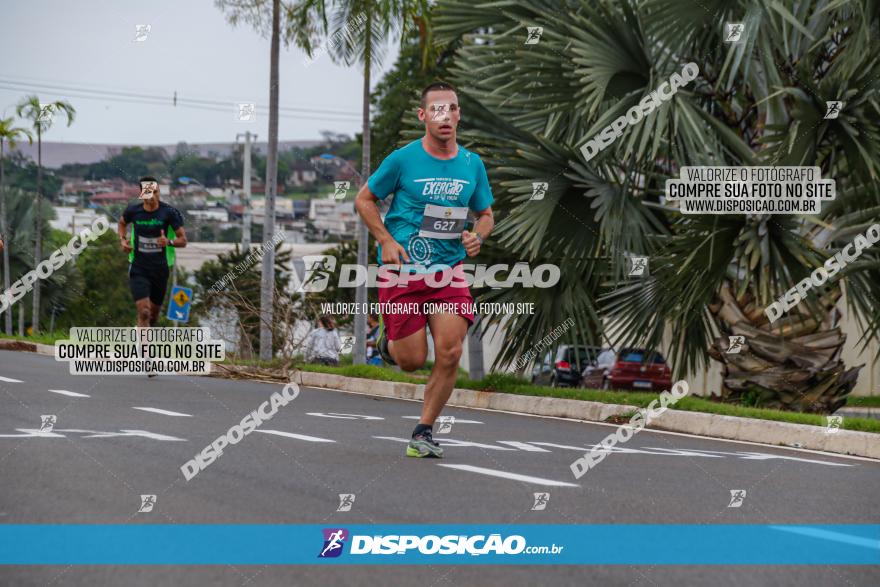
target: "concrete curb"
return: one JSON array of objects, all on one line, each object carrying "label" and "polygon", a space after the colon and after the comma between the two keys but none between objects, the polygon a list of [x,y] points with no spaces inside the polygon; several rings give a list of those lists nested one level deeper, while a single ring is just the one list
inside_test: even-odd
[{"label": "concrete curb", "polygon": [[[828,434],[823,427],[669,409],[660,416],[652,419],[649,428],[717,438],[800,448],[880,459],[880,434],[843,430]],[[455,388],[447,405],[459,407],[479,408],[588,421],[603,422],[613,416],[625,415],[638,410],[635,406],[611,404],[587,401],[480,391]],[[334,389],[376,396],[410,400],[422,400],[424,396],[424,384],[380,381],[331,374],[297,371],[294,376],[295,383],[311,387]],[[54,357],[54,346],[0,338],[0,350],[27,351]]]},{"label": "concrete curb", "polygon": [[0,339],[0,350],[22,351],[29,352],[34,352],[38,354],[54,357],[54,346],[45,344],[22,341],[14,339]]},{"label": "concrete curb", "polygon": [[[880,459],[880,434],[846,430],[828,433],[822,427],[739,417],[669,409],[660,416],[652,419],[649,428],[726,439],[800,448]],[[611,404],[587,401],[480,391],[455,388],[447,405],[459,407],[481,408],[589,421],[603,422],[611,417],[631,413],[637,410],[635,406]],[[419,384],[379,381],[321,373],[298,371],[294,376],[294,382],[305,386],[340,390],[377,396],[411,400],[424,398],[424,385]]]}]

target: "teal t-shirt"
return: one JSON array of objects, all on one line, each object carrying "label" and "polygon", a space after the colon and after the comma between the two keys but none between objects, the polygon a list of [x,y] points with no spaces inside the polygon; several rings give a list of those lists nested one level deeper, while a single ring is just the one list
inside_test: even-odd
[{"label": "teal t-shirt", "polygon": [[[465,258],[466,252],[461,242],[459,229],[464,224],[460,219],[456,225],[454,219],[463,217],[467,209],[477,212],[483,211],[493,203],[493,197],[484,164],[478,156],[459,145],[457,155],[451,159],[438,159],[425,152],[421,138],[389,154],[368,180],[369,190],[382,201],[390,194],[396,194],[384,219],[385,226],[393,238],[405,248],[416,271],[423,271],[432,266],[451,266]],[[452,230],[447,236],[456,238],[433,238],[425,235],[425,227],[438,226]],[[441,211],[447,214],[438,213],[438,206],[454,209]],[[428,207],[430,222],[425,223],[426,207]],[[381,246],[378,261],[381,265]]]}]

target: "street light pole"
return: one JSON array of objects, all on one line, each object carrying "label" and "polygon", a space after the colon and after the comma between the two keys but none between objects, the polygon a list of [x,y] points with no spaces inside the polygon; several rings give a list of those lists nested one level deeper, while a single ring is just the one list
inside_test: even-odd
[{"label": "street light pole", "polygon": [[252,225],[250,204],[251,198],[251,141],[256,139],[257,135],[252,135],[249,130],[242,134],[236,134],[236,142],[240,136],[245,136],[243,158],[243,180],[242,184],[244,193],[243,202],[242,233],[242,246],[243,250],[248,251],[251,245],[251,223]]},{"label": "street light pole", "polygon": [[[366,364],[366,341],[367,327],[366,314],[362,312],[357,312],[354,317],[354,328],[355,344],[352,354],[353,364]],[[366,268],[368,264],[368,255],[369,237],[366,225],[358,214],[356,227],[357,247],[357,265]],[[365,281],[356,287],[356,307],[361,308],[367,307],[367,285]],[[358,188],[363,182],[363,175],[357,172],[352,165],[340,157],[330,154],[322,154],[320,158],[340,161],[358,177]],[[364,176],[369,174],[369,163],[365,158],[363,163],[364,167]]]}]

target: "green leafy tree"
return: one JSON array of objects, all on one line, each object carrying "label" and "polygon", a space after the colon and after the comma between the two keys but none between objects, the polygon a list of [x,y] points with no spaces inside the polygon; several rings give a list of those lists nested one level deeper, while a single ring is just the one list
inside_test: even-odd
[{"label": "green leafy tree", "polygon": [[[832,411],[842,404],[855,383],[859,367],[848,369],[840,357],[845,338],[838,326],[841,283],[845,281],[848,307],[864,329],[863,345],[876,338],[880,329],[880,255],[872,249],[841,272],[843,277],[771,325],[762,310],[868,226],[879,214],[877,99],[880,71],[877,12],[861,2],[811,0],[797,4],[711,0],[698,10],[681,0],[547,2],[538,0],[504,3],[504,11],[462,0],[440,0],[435,27],[446,40],[462,39],[452,73],[466,101],[462,111],[472,127],[464,134],[488,163],[501,221],[493,238],[509,254],[535,263],[556,262],[564,269],[561,283],[542,295],[535,316],[515,316],[506,327],[517,333],[498,360],[508,363],[565,317],[574,316],[584,340],[597,336],[603,315],[617,330],[605,333],[619,345],[661,346],[666,328],[671,332],[671,359],[678,377],[700,371],[710,356],[723,362],[723,397],[734,402],[747,393],[761,405],[804,411]],[[837,181],[837,201],[823,207],[820,218],[768,215],[685,216],[660,201],[666,181],[685,165],[815,165]],[[700,75],[587,163],[579,148],[690,61],[698,64]],[[625,281],[626,258],[634,253],[650,257],[648,278]],[[746,39],[739,44],[724,44],[724,22],[744,22]],[[729,334],[746,335],[748,346],[740,355],[723,353]],[[840,118],[824,120],[826,100],[846,102]],[[532,182],[549,182],[545,199],[531,202]],[[496,297],[514,302],[532,293],[500,289]],[[524,44],[530,26],[544,27],[538,43]]]},{"label": "green leafy tree", "polygon": [[[258,249],[243,252],[237,244],[232,251],[220,255],[216,261],[207,261],[194,274],[195,283],[193,316],[203,319],[229,314],[233,323],[238,325],[239,337],[238,343],[239,353],[245,356],[252,356],[255,349],[259,349],[261,320],[260,303],[262,273],[258,259],[250,258]],[[275,265],[275,290],[280,293],[287,293],[287,285],[290,279],[291,252],[281,252],[279,243],[274,259]],[[273,315],[284,316],[290,314],[288,304],[296,304],[297,295],[280,295],[273,297],[276,305]],[[273,322],[273,356],[287,342],[284,335],[285,325]]]},{"label": "green leafy tree", "polygon": [[[16,111],[17,115],[30,121],[37,138],[37,161],[38,171],[36,191],[37,197],[35,224],[35,242],[34,251],[35,265],[42,261],[42,189],[42,135],[50,129],[57,114],[64,114],[69,127],[75,119],[75,109],[67,102],[62,100],[46,103],[40,103],[39,98],[33,95],[27,97],[17,105]],[[41,284],[39,280],[34,283],[33,295],[33,322],[32,327],[34,335],[40,333],[40,294]]]},{"label": "green leafy tree", "polygon": [[[302,31],[302,46],[311,57],[322,34],[330,36],[325,40],[332,59],[348,66],[360,64],[363,74],[362,111],[362,152],[361,181],[370,176],[371,162],[370,84],[372,67],[381,63],[385,47],[390,40],[406,38],[411,29],[419,28],[426,46],[430,44],[430,26],[427,17],[431,3],[427,0],[313,0],[305,0],[294,8],[291,15],[295,30]],[[356,342],[353,354],[354,364],[365,363],[366,319],[362,314],[355,318],[354,331]],[[366,225],[358,218],[357,230],[358,252],[357,263],[365,267],[368,261],[369,235]],[[357,287],[356,302],[363,304],[367,302],[367,287]]]},{"label": "green leafy tree", "polygon": [[128,271],[128,259],[126,254],[120,250],[118,237],[112,229],[93,242],[77,257],[76,266],[80,277],[78,286],[73,289],[74,297],[66,306],[66,311],[59,317],[58,324],[68,329],[72,326],[130,326],[136,322],[136,315],[128,285],[127,279],[120,279],[120,275],[124,277]]},{"label": "green leafy tree", "polygon": [[[25,138],[31,143],[32,138],[30,132],[26,129],[14,126],[14,119],[10,118],[0,119],[0,242],[5,242],[9,240],[9,234],[7,228],[6,192],[5,159],[6,161],[5,149],[7,145],[14,149],[18,140]],[[2,267],[3,273],[3,290],[7,291],[11,284],[10,273],[9,246],[4,246]],[[12,335],[12,317],[11,312],[7,312],[4,318],[6,335]]]},{"label": "green leafy tree", "polygon": [[[16,281],[35,268],[33,249],[37,198],[35,194],[14,188],[8,188],[6,193],[7,199],[8,231],[6,248],[9,253],[10,282]],[[59,242],[56,233],[52,231],[49,220],[54,214],[51,204],[43,200],[41,213],[42,233],[50,236],[49,247]],[[13,312],[17,312],[19,334],[24,335],[27,322],[25,315],[26,304],[32,300],[32,292],[17,302],[8,311],[7,317],[11,318]],[[43,282],[50,291],[49,296],[57,298],[55,290],[58,286],[61,275],[54,282],[52,278]]]}]

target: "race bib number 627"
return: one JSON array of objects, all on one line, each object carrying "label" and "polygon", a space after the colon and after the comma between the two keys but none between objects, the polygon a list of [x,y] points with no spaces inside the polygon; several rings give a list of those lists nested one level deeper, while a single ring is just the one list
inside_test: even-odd
[{"label": "race bib number 627", "polygon": [[464,229],[467,218],[468,207],[452,207],[427,204],[424,213],[419,233],[420,237],[440,239],[458,239]]}]

